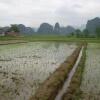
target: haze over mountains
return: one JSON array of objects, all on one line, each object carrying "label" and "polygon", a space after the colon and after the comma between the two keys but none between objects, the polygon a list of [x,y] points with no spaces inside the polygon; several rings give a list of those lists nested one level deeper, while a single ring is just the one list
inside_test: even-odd
[{"label": "haze over mountains", "polygon": [[55,34],[62,35],[66,35],[70,33],[75,32],[75,29],[71,26],[64,27],[60,27],[60,24],[58,23],[56,23],[54,27],[51,25],[47,23],[42,23],[44,24],[41,24],[37,32],[37,33],[44,34]]},{"label": "haze over mountains", "polygon": [[[73,32],[75,32],[75,28],[74,28],[71,26],[61,27],[59,23],[57,23],[53,26],[47,23],[42,23],[37,30],[36,32],[35,29],[30,27],[26,27],[26,26],[22,24],[17,24],[19,25],[16,24],[18,28],[21,35],[30,35],[34,34],[41,35],[54,35],[52,34],[59,35],[65,35],[69,34]],[[2,32],[7,32],[8,31],[10,27],[3,27],[2,30]]]},{"label": "haze over mountains", "polygon": [[95,18],[90,20],[89,19],[86,25],[86,28],[89,32],[90,33],[92,34],[96,32],[96,28],[100,28],[100,18],[98,17]]},{"label": "haze over mountains", "polygon": [[[26,27],[26,26],[22,24],[18,24],[17,26],[21,35],[33,35],[31,34],[35,35],[33,34],[42,35],[67,35],[71,33],[75,32],[76,29],[74,27],[70,26],[65,26],[67,27],[61,26],[60,25],[58,22],[53,26],[48,23],[42,23],[37,30],[36,32],[35,29],[30,27]],[[94,34],[96,30],[96,28],[100,28],[100,18],[98,17],[95,18],[90,20],[89,19],[86,25],[86,29],[87,29],[89,33]],[[0,32],[5,32],[10,28],[8,27],[2,27],[2,31],[1,29]]]}]

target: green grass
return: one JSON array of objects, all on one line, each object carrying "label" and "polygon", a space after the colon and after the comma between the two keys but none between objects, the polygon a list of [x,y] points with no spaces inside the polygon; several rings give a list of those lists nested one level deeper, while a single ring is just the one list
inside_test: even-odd
[{"label": "green grass", "polygon": [[60,41],[73,42],[82,42],[95,43],[100,43],[100,38],[78,38],[74,37],[60,36],[52,35],[48,36],[44,35],[46,36],[41,35],[43,36],[37,35],[33,35],[35,36],[30,36],[16,37],[7,36],[3,37],[0,37],[0,41],[4,41],[15,40],[22,40],[31,42],[36,41],[55,41],[62,42]]},{"label": "green grass", "polygon": [[86,57],[86,47],[88,46],[84,45],[83,54],[77,68],[75,74],[74,72],[74,76],[72,77],[70,85],[68,89],[64,95],[62,100],[79,100],[81,93],[80,86],[82,81],[82,77],[84,69]]},{"label": "green grass", "polygon": [[6,41],[11,40],[15,40],[22,39],[18,37],[6,36],[2,37],[4,36],[0,36],[0,41]]}]

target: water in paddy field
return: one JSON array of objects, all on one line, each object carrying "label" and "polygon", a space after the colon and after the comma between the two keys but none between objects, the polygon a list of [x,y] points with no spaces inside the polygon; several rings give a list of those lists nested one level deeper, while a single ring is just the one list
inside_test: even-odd
[{"label": "water in paddy field", "polygon": [[76,48],[77,46],[74,44],[61,43],[51,42],[30,42],[32,43],[15,44],[17,45],[11,44],[13,45],[1,45],[0,48],[0,100],[28,100],[30,96],[34,94],[43,81],[51,75],[68,56],[72,54],[72,53]]}]

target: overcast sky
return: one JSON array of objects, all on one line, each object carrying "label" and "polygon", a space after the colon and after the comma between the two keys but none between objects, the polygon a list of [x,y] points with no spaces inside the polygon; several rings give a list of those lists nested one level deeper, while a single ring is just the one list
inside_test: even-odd
[{"label": "overcast sky", "polygon": [[67,26],[67,25],[80,26],[84,24],[86,24],[87,20],[93,18],[97,16],[100,17],[100,0],[0,0],[0,26],[6,26],[12,24],[19,24],[21,23],[26,25],[27,26],[37,27],[43,22],[47,22],[53,25],[54,25],[54,23],[58,22],[62,25]]}]

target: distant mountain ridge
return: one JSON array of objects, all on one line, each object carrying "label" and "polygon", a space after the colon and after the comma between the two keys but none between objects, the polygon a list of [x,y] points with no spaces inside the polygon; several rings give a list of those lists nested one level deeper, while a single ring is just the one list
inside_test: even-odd
[{"label": "distant mountain ridge", "polygon": [[20,32],[20,34],[29,35],[31,35],[35,33],[34,29],[30,27],[26,27],[25,25],[21,24],[17,25],[17,26]]},{"label": "distant mountain ridge", "polygon": [[[30,27],[26,27],[26,26],[22,24],[18,24],[18,26],[16,23],[16,25],[18,28],[20,35],[31,35],[35,33],[34,29]],[[6,32],[4,33],[9,32],[10,27],[1,27],[0,30],[1,28],[0,33]]]},{"label": "distant mountain ridge", "polygon": [[60,32],[61,34],[66,35],[70,34],[71,33],[75,32],[75,28],[71,27],[73,26],[68,26],[66,27],[61,27]]},{"label": "distant mountain ridge", "polygon": [[100,18],[98,17],[95,18],[90,20],[89,19],[86,25],[86,29],[90,32],[89,33],[93,34],[96,33],[96,28],[100,28]]},{"label": "distant mountain ridge", "polygon": [[57,22],[54,27],[53,32],[53,33],[58,34],[62,33],[61,32],[60,24]]},{"label": "distant mountain ridge", "polygon": [[45,34],[49,34],[53,33],[53,26],[47,23],[42,23],[38,29],[37,34],[42,34],[40,35]]},{"label": "distant mountain ridge", "polygon": [[[38,27],[35,31],[35,29],[30,27],[26,27],[25,25],[21,24],[14,24],[17,25],[17,26],[19,30],[20,35],[35,35],[33,34],[38,35],[69,35],[71,33],[75,33],[76,29],[74,27],[70,26],[64,26],[66,27],[60,26],[60,25],[57,21],[54,26],[49,24],[50,23],[42,23],[39,27],[39,29]],[[84,24],[84,29],[89,30],[87,31],[91,34],[95,34],[96,32],[96,28],[100,28],[100,18],[98,17],[95,18],[87,21],[86,28]],[[9,31],[9,28],[11,27],[0,27],[0,34],[5,32]],[[85,30],[80,30],[83,31]]]},{"label": "distant mountain ridge", "polygon": [[72,26],[62,27],[59,26],[61,25],[57,22],[54,27],[51,25],[47,23],[42,23],[38,29],[37,33],[42,34],[48,34],[51,35],[49,34],[61,35],[65,35],[69,34],[76,31],[75,30]]}]

